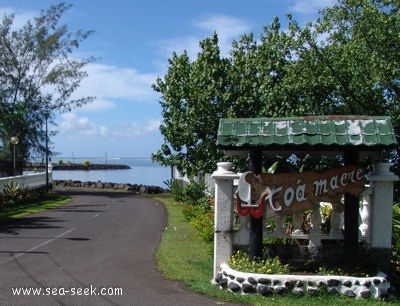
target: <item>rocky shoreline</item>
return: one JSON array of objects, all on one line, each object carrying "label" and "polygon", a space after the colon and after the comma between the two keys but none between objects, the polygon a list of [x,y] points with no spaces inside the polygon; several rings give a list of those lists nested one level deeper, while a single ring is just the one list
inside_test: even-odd
[{"label": "rocky shoreline", "polygon": [[83,182],[78,180],[74,181],[75,180],[53,180],[53,186],[57,187],[92,188],[100,189],[117,190],[135,193],[136,194],[157,194],[162,193],[168,191],[158,186],[150,186],[146,185],[134,184],[125,183],[125,184],[105,182],[97,181],[98,182],[87,181]]}]

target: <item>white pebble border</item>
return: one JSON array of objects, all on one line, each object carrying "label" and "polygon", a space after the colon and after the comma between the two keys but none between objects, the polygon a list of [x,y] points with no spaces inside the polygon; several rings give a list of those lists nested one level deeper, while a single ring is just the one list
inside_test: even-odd
[{"label": "white pebble border", "polygon": [[329,293],[336,294],[341,294],[349,297],[362,298],[381,298],[387,296],[390,285],[385,274],[381,273],[373,277],[360,277],[340,276],[334,275],[330,276],[324,275],[292,275],[260,274],[248,273],[237,271],[231,268],[226,264],[222,264],[218,273],[214,281],[222,288],[228,288],[229,291],[241,294],[259,294],[266,296],[273,294],[280,294],[291,293],[297,296],[301,296],[305,294],[317,294],[323,290]]}]

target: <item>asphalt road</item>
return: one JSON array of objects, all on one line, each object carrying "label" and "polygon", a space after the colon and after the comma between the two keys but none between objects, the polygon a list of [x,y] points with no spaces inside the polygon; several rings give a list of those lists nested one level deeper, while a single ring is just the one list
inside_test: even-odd
[{"label": "asphalt road", "polygon": [[[181,283],[164,279],[156,269],[154,254],[167,221],[166,211],[163,205],[146,198],[129,194],[99,191],[67,190],[72,196],[72,201],[63,207],[31,215],[6,224],[0,224],[0,305],[211,305],[222,304],[229,305],[189,291]],[[18,296],[15,291],[22,288],[29,290],[42,290],[24,296],[20,290]]]}]

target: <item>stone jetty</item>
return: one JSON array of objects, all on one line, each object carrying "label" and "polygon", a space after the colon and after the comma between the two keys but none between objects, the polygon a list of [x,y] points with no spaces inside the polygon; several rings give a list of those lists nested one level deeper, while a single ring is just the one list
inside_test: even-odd
[{"label": "stone jetty", "polygon": [[[131,167],[127,165],[121,164],[90,164],[92,163],[86,164],[67,163],[63,164],[52,164],[52,170],[106,170],[116,170],[131,169]],[[25,170],[44,169],[44,165],[42,164],[37,164],[31,163],[33,164],[28,164],[25,168]]]}]

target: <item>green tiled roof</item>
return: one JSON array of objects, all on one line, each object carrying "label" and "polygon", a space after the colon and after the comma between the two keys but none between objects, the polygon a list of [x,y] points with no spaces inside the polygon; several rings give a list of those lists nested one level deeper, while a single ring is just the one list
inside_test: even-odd
[{"label": "green tiled roof", "polygon": [[246,118],[224,119],[220,119],[217,141],[217,145],[221,148],[234,148],[259,146],[268,147],[278,147],[293,146],[297,147],[306,146],[358,146],[374,148],[374,147],[391,146],[397,144],[393,128],[390,117],[382,116],[322,116],[318,117],[300,117],[278,118]]}]

